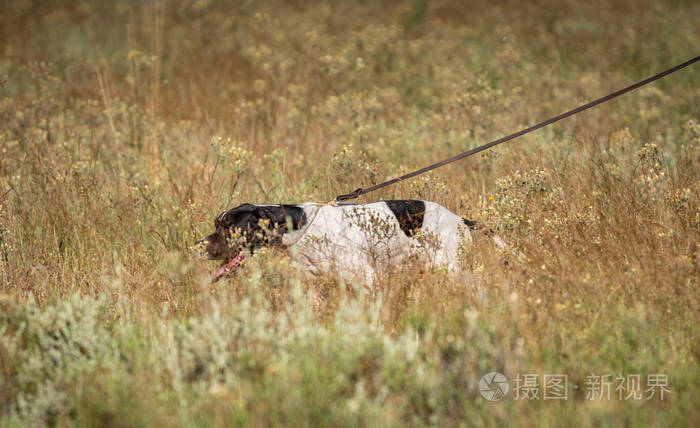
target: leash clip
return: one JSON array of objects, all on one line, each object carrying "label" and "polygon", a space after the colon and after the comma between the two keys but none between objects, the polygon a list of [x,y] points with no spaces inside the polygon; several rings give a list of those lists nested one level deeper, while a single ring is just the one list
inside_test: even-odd
[{"label": "leash clip", "polygon": [[354,192],[337,196],[335,200],[337,202],[358,198],[362,193],[363,189],[361,188],[357,188]]}]

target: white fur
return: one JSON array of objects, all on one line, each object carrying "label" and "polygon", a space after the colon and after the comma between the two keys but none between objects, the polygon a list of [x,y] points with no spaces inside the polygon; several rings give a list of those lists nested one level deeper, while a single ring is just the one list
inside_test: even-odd
[{"label": "white fur", "polygon": [[444,265],[450,272],[459,269],[459,247],[469,248],[473,242],[468,227],[464,224],[463,219],[442,206],[433,202],[425,201],[425,212],[419,236],[408,237],[401,229],[397,219],[384,201],[365,204],[344,204],[332,205],[313,203],[300,204],[306,215],[307,223],[300,229],[283,235],[283,242],[291,247],[291,253],[300,264],[312,274],[336,273],[346,281],[356,280],[371,283],[377,275],[404,261],[408,256],[415,255],[430,265]]}]

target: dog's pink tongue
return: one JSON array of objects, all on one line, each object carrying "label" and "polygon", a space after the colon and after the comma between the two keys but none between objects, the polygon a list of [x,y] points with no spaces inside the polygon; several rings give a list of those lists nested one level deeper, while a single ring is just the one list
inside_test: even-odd
[{"label": "dog's pink tongue", "polygon": [[214,275],[214,280],[218,280],[219,278],[223,276],[226,271],[226,265],[222,265],[215,276]]},{"label": "dog's pink tongue", "polygon": [[228,272],[232,271],[242,263],[245,257],[244,253],[242,252],[227,263],[221,266],[214,278],[214,281],[218,279]]}]

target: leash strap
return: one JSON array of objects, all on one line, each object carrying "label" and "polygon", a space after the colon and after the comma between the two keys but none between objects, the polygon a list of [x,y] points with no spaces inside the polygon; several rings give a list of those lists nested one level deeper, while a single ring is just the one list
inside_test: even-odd
[{"label": "leash strap", "polygon": [[477,147],[445,160],[430,165],[407,174],[401,176],[367,188],[359,188],[351,193],[340,195],[335,198],[336,202],[354,199],[360,196],[421,174],[475,154],[534,131],[610,100],[657,80],[662,78],[667,75],[691,65],[700,59],[700,55],[696,57],[676,66],[650,77],[600,98],[539,123],[509,135],[490,142]]}]

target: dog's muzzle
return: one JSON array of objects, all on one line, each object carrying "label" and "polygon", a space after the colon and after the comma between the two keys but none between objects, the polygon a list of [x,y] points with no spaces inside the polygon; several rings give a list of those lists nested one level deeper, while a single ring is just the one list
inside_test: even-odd
[{"label": "dog's muzzle", "polygon": [[232,251],[227,246],[226,240],[219,242],[217,234],[212,234],[194,242],[198,247],[204,247],[204,250],[209,260],[223,260],[223,261],[213,279],[213,282],[217,281],[223,277],[232,275],[235,271],[243,262],[245,258],[245,254],[242,250]]}]

